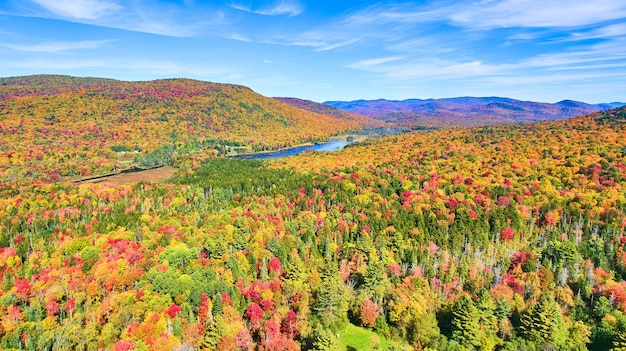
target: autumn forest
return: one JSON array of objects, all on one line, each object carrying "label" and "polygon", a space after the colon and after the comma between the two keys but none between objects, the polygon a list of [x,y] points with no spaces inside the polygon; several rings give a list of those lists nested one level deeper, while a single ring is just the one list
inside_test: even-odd
[{"label": "autumn forest", "polygon": [[[451,124],[407,128],[298,99],[271,99],[242,86],[179,79],[139,82],[43,75],[0,79],[0,349],[5,350],[523,350],[626,350],[626,107],[556,121],[462,126]],[[363,138],[336,152],[308,152],[271,161],[243,160],[231,156],[279,149],[351,135],[364,135],[373,130],[394,130],[394,134]],[[165,181],[86,181],[89,177],[163,166],[173,170],[174,176]]]}]

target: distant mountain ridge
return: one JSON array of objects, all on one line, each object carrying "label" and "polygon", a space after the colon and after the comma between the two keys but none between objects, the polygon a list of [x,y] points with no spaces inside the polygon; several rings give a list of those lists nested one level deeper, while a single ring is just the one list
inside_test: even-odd
[{"label": "distant mountain ridge", "polygon": [[439,126],[444,125],[470,125],[504,123],[531,122],[550,120],[560,120],[626,105],[626,103],[616,102],[600,104],[591,104],[570,100],[564,100],[553,104],[519,100],[499,97],[456,97],[458,98],[390,100],[382,99],[376,100],[328,101],[323,103],[325,104],[352,113],[358,114],[384,121],[407,125]]},{"label": "distant mountain ridge", "polygon": [[308,100],[291,97],[275,97],[275,99],[293,106],[312,112],[335,117],[336,118],[344,120],[351,120],[357,121],[365,125],[372,124],[377,124],[378,120],[361,115],[352,113],[327,105]]}]

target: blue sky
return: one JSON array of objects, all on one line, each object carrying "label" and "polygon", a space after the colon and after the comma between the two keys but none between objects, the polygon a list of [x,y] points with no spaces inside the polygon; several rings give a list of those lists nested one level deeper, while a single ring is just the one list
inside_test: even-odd
[{"label": "blue sky", "polygon": [[0,0],[0,77],[45,73],[136,80],[183,77],[210,81],[245,85],[266,96],[292,96],[321,102],[328,100],[433,98],[463,96],[504,96],[526,100],[554,102],[564,99],[573,99],[592,103],[626,101],[626,0],[445,0],[398,2],[394,1],[369,2],[336,0],[239,0],[217,1],[183,0]]}]

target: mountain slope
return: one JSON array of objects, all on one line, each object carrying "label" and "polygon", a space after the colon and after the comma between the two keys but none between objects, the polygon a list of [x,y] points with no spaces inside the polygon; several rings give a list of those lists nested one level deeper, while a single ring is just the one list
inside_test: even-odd
[{"label": "mountain slope", "polygon": [[344,119],[300,109],[280,101],[262,96],[243,86],[220,84],[184,79],[172,79],[143,82],[127,82],[105,79],[39,75],[0,79],[0,159],[0,164],[21,167],[28,173],[47,171],[63,175],[96,173],[118,168],[118,161],[134,159],[125,152],[144,156],[165,147],[193,149],[200,152],[210,149],[216,152],[225,152],[228,145],[242,145],[253,151],[288,146],[309,141],[323,140],[334,134],[362,127],[360,121]]},{"label": "mountain slope", "polygon": [[386,121],[407,125],[439,126],[444,125],[476,125],[483,124],[529,122],[548,120],[558,120],[591,113],[621,105],[616,103],[592,105],[576,101],[566,100],[554,104],[523,101],[508,98],[490,97],[477,98],[473,97],[461,97],[459,98],[431,99],[424,100],[412,99],[400,101],[386,100],[331,101],[324,103],[348,112],[355,113]]},{"label": "mountain slope", "polygon": [[322,103],[318,103],[313,101],[290,97],[275,97],[275,99],[299,108],[313,112],[333,116],[339,119],[355,121],[365,125],[377,125],[381,124],[377,120],[353,113],[350,113]]}]

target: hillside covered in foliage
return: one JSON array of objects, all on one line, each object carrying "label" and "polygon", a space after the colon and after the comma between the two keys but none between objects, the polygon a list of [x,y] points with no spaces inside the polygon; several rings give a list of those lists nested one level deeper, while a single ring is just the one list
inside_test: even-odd
[{"label": "hillside covered in foliage", "polygon": [[194,153],[206,156],[228,153],[233,150],[256,151],[281,148],[307,142],[325,140],[332,135],[361,128],[367,118],[347,114],[341,118],[297,108],[274,99],[263,97],[246,87],[182,79],[159,80],[146,82],[127,82],[104,79],[40,75],[0,79],[0,182],[26,177],[33,178],[55,178],[68,175],[86,175],[104,173],[127,167],[127,163],[150,165],[175,163],[177,155]]},{"label": "hillside covered in foliage", "polygon": [[182,165],[181,175],[168,183],[108,184],[34,183],[2,191],[0,198],[0,348],[7,350],[241,350],[356,349],[349,343],[355,332],[372,337],[358,347],[433,350],[618,350],[626,346],[626,110],[622,108],[566,121],[425,131],[376,139],[333,153],[308,153],[270,163],[220,158]]},{"label": "hillside covered in foliage", "polygon": [[276,97],[275,99],[299,108],[313,112],[336,117],[336,118],[350,120],[355,120],[359,121],[364,125],[372,126],[373,127],[382,125],[382,123],[376,123],[377,120],[365,117],[361,115],[350,113],[323,103],[318,103],[313,101],[290,97]]},{"label": "hillside covered in foliage", "polygon": [[342,110],[409,127],[471,126],[496,124],[560,120],[618,107],[626,104],[617,102],[604,104],[590,104],[569,100],[564,100],[554,104],[525,101],[499,97],[460,97],[456,98],[432,99],[411,99],[399,101],[382,99],[378,100],[334,101],[325,102],[325,104]]}]

